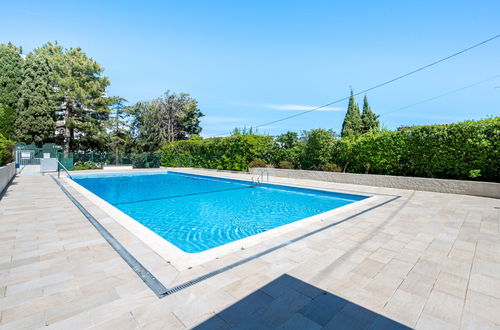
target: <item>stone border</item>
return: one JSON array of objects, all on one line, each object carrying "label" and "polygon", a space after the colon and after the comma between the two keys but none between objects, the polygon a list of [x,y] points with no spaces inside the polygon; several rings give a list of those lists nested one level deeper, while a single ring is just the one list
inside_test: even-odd
[{"label": "stone border", "polygon": [[250,173],[254,175],[259,175],[263,169],[271,176],[298,179],[305,179],[352,184],[381,187],[414,190],[468,195],[485,197],[500,198],[500,183],[458,180],[395,176],[368,174],[359,174],[317,171],[265,168],[250,168]]},{"label": "stone border", "polygon": [[3,196],[4,191],[8,186],[13,179],[16,173],[15,163],[14,162],[7,164],[4,166],[0,167],[0,197]]}]

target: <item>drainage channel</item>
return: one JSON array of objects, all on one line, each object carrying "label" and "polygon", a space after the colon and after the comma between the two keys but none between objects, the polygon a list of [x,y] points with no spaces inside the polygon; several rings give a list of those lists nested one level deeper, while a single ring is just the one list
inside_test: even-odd
[{"label": "drainage channel", "polygon": [[97,230],[102,236],[122,258],[136,273],[153,292],[160,298],[164,297],[167,293],[167,288],[152,274],[136,259],[100,224],[72,195],[58,180],[51,176],[51,177],[57,184],[65,194],[80,211]]}]

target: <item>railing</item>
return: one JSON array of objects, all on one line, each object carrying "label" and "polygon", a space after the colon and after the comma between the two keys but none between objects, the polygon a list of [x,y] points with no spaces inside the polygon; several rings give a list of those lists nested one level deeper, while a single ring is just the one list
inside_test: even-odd
[{"label": "railing", "polygon": [[63,164],[58,160],[57,159],[58,165],[58,178],[60,178],[60,172],[61,168],[64,169],[64,170],[70,179],[72,179],[72,177],[69,172]]},{"label": "railing", "polygon": [[252,186],[256,187],[257,186],[261,184],[264,180],[264,174],[266,177],[267,181],[269,181],[269,174],[267,170],[261,170],[259,174],[256,178],[254,177],[252,177]]}]

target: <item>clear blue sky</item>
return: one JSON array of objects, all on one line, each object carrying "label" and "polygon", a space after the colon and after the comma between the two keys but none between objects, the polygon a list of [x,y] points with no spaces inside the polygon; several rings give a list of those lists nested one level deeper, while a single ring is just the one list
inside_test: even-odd
[{"label": "clear blue sky", "polygon": [[[349,86],[358,91],[436,60],[500,33],[500,1],[182,1],[64,1],[6,1],[1,4],[0,42],[12,42],[23,47],[26,52],[48,41],[56,40],[65,47],[81,47],[104,67],[111,81],[108,94],[125,97],[131,103],[156,97],[168,89],[177,92],[187,92],[197,99],[205,116],[202,121],[205,136],[225,132],[236,126],[256,125],[296,113],[300,109],[324,104],[349,94]],[[375,112],[384,113],[457,88],[500,74],[500,38],[492,42],[439,65],[369,93],[368,97]],[[500,87],[500,78],[428,103],[380,117],[381,121],[390,130],[402,125],[446,123],[470,119],[478,119],[500,114]],[[275,134],[289,130],[324,128],[340,130],[347,101],[327,111],[319,111],[273,125],[259,131]]]}]

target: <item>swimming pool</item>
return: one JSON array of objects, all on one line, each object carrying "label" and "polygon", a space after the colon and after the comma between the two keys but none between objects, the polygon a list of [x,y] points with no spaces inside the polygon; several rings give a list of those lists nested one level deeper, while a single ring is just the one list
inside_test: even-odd
[{"label": "swimming pool", "polygon": [[173,172],[160,172],[74,175],[73,180],[102,199],[111,204],[143,225],[185,252],[195,253],[204,251],[287,224],[367,198],[363,196],[284,186],[263,183],[257,187],[252,186],[252,182]]}]

